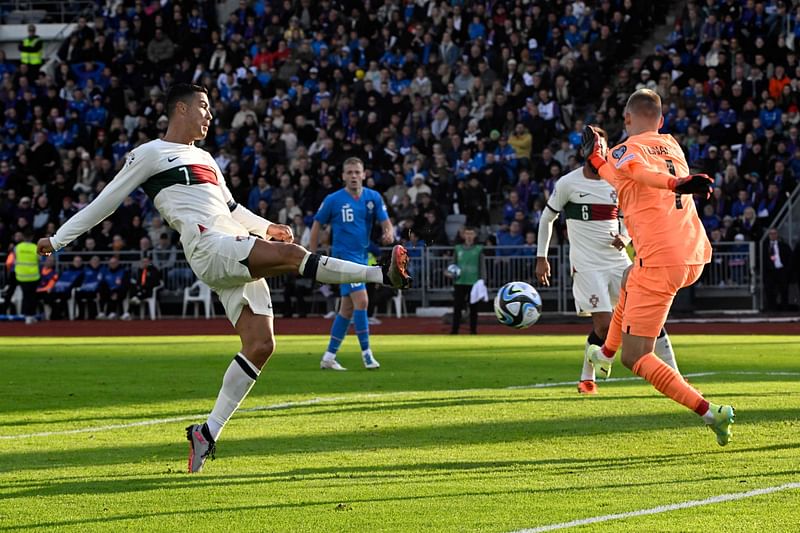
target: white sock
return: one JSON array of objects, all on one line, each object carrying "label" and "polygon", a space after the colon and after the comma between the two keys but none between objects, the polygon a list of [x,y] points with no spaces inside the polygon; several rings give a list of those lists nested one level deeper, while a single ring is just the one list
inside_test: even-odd
[{"label": "white sock", "polygon": [[323,356],[323,360],[326,361],[331,361],[336,359],[336,354],[332,353],[333,352],[326,351]]},{"label": "white sock", "polygon": [[207,421],[212,438],[216,441],[223,428],[254,385],[260,372],[242,353],[238,353],[230,364],[223,377],[223,383],[214,406]]},{"label": "white sock", "polygon": [[[362,265],[356,263],[327,256],[322,256],[319,261],[316,274],[316,281],[323,283],[330,283],[334,284],[367,282],[372,283],[383,283],[383,273],[381,267]],[[307,256],[301,263],[300,272],[304,272]]]},{"label": "white sock", "polygon": [[[582,371],[580,381],[595,381],[596,378],[594,366],[590,363],[586,356],[584,358]],[[589,345],[588,340],[585,344],[585,354],[588,349]]]},{"label": "white sock", "polygon": [[654,347],[654,353],[668,365],[676,371],[680,373],[675,359],[675,355],[670,342],[668,334],[665,331],[663,336],[657,338]]},{"label": "white sock", "polygon": [[702,420],[707,424],[713,424],[715,421],[714,417],[714,413],[710,407],[709,408],[705,414],[701,415]]},{"label": "white sock", "polygon": [[362,351],[362,356],[369,355],[371,356],[372,354],[371,349],[367,348],[369,349],[363,350]]}]

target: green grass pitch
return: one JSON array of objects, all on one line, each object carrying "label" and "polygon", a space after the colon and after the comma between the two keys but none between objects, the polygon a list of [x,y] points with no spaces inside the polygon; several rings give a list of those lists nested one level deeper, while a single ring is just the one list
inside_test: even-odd
[{"label": "green grass pitch", "polygon": [[[664,398],[617,363],[613,374],[622,381],[600,384],[598,397],[579,397],[573,384],[580,370],[584,339],[577,336],[373,336],[373,349],[384,368],[374,373],[361,368],[356,341],[349,337],[339,355],[347,373],[321,372],[317,364],[328,340],[319,336],[279,336],[278,349],[259,382],[221,436],[216,458],[197,476],[186,475],[185,425],[203,418],[211,408],[224,371],[239,346],[236,337],[44,338],[4,338],[0,344],[0,531],[58,530],[63,531],[413,531],[514,531],[800,482],[800,344],[795,336],[674,336],[681,371],[712,401],[737,406],[732,444],[722,449],[695,414]],[[800,490],[792,488],[769,494],[573,528],[580,531],[796,531],[800,522]]]}]

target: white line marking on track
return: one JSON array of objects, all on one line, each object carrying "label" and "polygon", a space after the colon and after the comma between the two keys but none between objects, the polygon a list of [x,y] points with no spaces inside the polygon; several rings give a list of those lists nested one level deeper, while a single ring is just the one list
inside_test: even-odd
[{"label": "white line marking on track", "polygon": [[[208,414],[195,414],[176,417],[146,420],[128,423],[63,430],[11,435],[0,435],[0,440],[16,440],[28,438],[56,436],[107,431],[202,419]],[[409,390],[383,393],[371,393],[348,396],[332,397],[319,397],[306,400],[284,402],[280,403],[241,409],[238,412],[252,412],[288,409],[318,404],[322,404],[357,398],[366,398],[373,399],[408,394]],[[516,390],[535,389],[568,386],[574,386],[577,381],[564,381],[505,387],[500,389],[481,388],[463,389],[457,389],[439,392],[459,393],[498,390]],[[761,372],[734,371],[730,372],[701,372],[684,374],[685,377],[703,377],[723,374],[740,375],[800,376],[800,372]],[[603,382],[623,382],[638,381],[642,378],[634,376],[621,378],[611,378]],[[435,391],[413,391],[422,393]]]},{"label": "white line marking on track", "polygon": [[750,498],[787,490],[800,489],[800,484],[796,482],[739,493],[726,494],[715,496],[702,500],[695,500],[674,504],[658,506],[653,508],[621,513],[611,514],[553,524],[515,531],[514,533],[537,533],[562,529],[609,521],[662,513],[702,506]]}]

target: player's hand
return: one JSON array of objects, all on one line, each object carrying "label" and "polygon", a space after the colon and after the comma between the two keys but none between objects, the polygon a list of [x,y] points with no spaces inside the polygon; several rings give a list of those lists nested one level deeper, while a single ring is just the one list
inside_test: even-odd
[{"label": "player's hand", "polygon": [[37,244],[37,254],[44,256],[49,256],[54,250],[51,242],[49,237],[44,237],[39,240]]},{"label": "player's hand", "polygon": [[382,234],[382,244],[386,245],[390,245],[394,243],[395,239],[394,237],[394,233],[391,231],[384,231]]},{"label": "player's hand", "polygon": [[714,179],[705,174],[693,174],[688,176],[674,179],[672,188],[676,193],[683,194],[694,194],[706,199],[710,197],[713,191]]},{"label": "player's hand", "polygon": [[551,273],[549,261],[544,257],[537,257],[536,261],[536,265],[535,272],[536,278],[540,286],[549,286],[549,278]]},{"label": "player's hand", "polygon": [[624,236],[620,234],[615,234],[612,232],[610,232],[611,237],[613,238],[612,245],[615,248],[619,251],[624,250],[630,241],[630,238]]},{"label": "player's hand", "polygon": [[582,147],[584,158],[596,174],[602,166],[606,164],[605,158],[607,149],[604,139],[599,135],[593,127],[588,125],[584,127],[582,138]]},{"label": "player's hand", "polygon": [[292,230],[290,226],[282,224],[271,224],[268,228],[266,234],[276,240],[291,243],[294,239]]}]

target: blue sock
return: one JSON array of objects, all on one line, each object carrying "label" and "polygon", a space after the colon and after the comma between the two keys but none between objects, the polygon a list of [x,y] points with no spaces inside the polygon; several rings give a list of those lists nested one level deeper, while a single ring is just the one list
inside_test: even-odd
[{"label": "blue sock", "polygon": [[345,317],[340,314],[337,314],[332,324],[330,340],[327,351],[335,355],[346,335],[350,325],[350,319]]},{"label": "blue sock", "polygon": [[369,325],[368,321],[367,310],[354,310],[353,315],[354,328],[358,338],[362,351],[369,349]]}]

